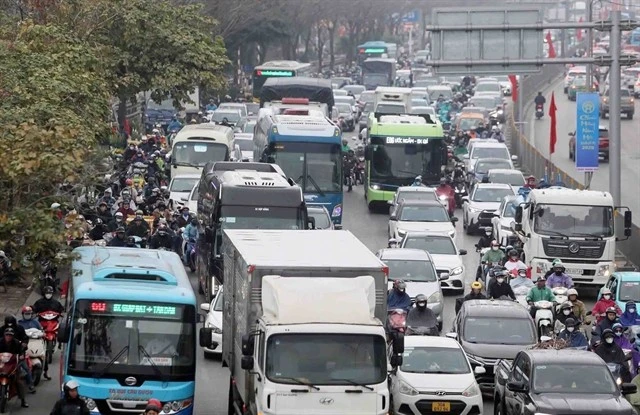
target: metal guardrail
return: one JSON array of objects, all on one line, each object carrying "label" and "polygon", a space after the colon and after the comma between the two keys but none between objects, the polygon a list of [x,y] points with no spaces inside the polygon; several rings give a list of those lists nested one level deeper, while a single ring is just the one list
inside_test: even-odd
[{"label": "metal guardrail", "polygon": [[[555,181],[557,177],[569,187],[580,189],[584,189],[584,185],[576,180],[545,157],[532,143],[525,134],[521,134],[518,127],[517,120],[526,120],[526,117],[519,117],[517,106],[511,106],[512,110],[508,116],[505,126],[505,139],[512,154],[518,155],[518,161],[523,171],[540,178],[546,174],[550,181]],[[531,103],[536,94],[557,81],[564,74],[564,67],[560,65],[546,65],[541,72],[522,79],[519,91],[525,103]],[[640,245],[640,227],[633,225],[630,239],[617,244],[618,250],[633,264],[640,264],[640,249],[636,248]],[[527,108],[531,105],[523,105],[525,116],[528,112]],[[634,214],[639,215],[640,211]],[[521,130],[526,131],[526,127]]]}]

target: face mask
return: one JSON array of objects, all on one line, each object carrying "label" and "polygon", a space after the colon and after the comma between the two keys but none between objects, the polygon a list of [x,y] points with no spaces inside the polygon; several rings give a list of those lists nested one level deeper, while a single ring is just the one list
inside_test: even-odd
[{"label": "face mask", "polygon": [[399,288],[398,291],[404,293],[405,291],[405,289],[403,288]]},{"label": "face mask", "polygon": [[31,320],[33,317],[33,315],[31,314],[24,314],[23,317],[25,320]]},{"label": "face mask", "polygon": [[622,332],[616,331],[615,334],[616,336],[620,337],[622,334]]},{"label": "face mask", "polygon": [[491,249],[494,251],[496,251],[500,248],[496,246],[492,246]]},{"label": "face mask", "polygon": [[47,299],[51,299],[52,298],[52,294],[45,294],[45,296],[43,296]]},{"label": "face mask", "polygon": [[497,282],[500,283],[504,282],[504,278],[497,278]]},{"label": "face mask", "polygon": [[567,331],[571,333],[572,332],[574,332],[575,328],[573,327],[567,327]]},{"label": "face mask", "polygon": [[565,315],[569,315],[571,312],[571,310],[563,310],[563,314]]},{"label": "face mask", "polygon": [[611,299],[611,295],[605,295],[602,297],[606,300],[610,300]]},{"label": "face mask", "polygon": [[605,338],[606,343],[611,344],[613,343],[614,339],[610,337],[606,339]]},{"label": "face mask", "polygon": [[630,308],[628,309],[629,313],[635,313],[636,309],[634,308]]},{"label": "face mask", "polygon": [[420,307],[425,307],[426,305],[426,303],[422,302],[421,303],[417,303],[417,306]]},{"label": "face mask", "polygon": [[124,219],[122,217],[116,217],[116,221],[120,222]]}]

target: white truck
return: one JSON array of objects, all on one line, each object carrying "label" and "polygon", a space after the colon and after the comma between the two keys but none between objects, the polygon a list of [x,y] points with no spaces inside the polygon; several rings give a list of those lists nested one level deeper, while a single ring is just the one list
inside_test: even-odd
[{"label": "white truck", "polygon": [[602,286],[606,283],[615,266],[614,262],[616,251],[616,211],[624,212],[624,234],[627,239],[631,233],[631,212],[625,207],[616,207],[609,192],[571,189],[562,187],[553,187],[544,189],[535,189],[530,192],[526,200],[517,207],[513,229],[524,246],[524,262],[532,267],[532,280],[545,275],[551,268],[552,260],[559,258],[576,285]]},{"label": "white truck", "polygon": [[377,87],[375,91],[374,100],[374,112],[389,114],[407,114],[411,112],[412,97],[410,88],[390,87]]},{"label": "white truck", "polygon": [[[229,414],[376,414],[389,413],[388,369],[387,346],[383,320],[386,315],[386,289],[387,267],[351,234],[345,231],[265,231],[227,230],[224,234],[224,267],[222,363],[230,368]],[[205,346],[211,334],[206,327],[200,332],[201,346]],[[402,353],[400,348],[394,348],[394,353]]]}]

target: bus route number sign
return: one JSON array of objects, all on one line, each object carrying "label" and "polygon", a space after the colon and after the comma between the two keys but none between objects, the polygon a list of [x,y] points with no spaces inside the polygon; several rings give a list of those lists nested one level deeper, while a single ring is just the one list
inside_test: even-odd
[{"label": "bus route number sign", "polygon": [[428,144],[429,142],[429,138],[423,138],[401,137],[386,137],[385,143],[388,144]]}]

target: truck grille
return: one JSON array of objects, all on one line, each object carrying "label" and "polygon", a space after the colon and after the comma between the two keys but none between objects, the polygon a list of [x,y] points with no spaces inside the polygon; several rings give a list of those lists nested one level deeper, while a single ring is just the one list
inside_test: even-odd
[{"label": "truck grille", "polygon": [[606,241],[572,241],[549,239],[545,238],[543,241],[543,247],[546,257],[574,258],[597,259],[602,257],[606,245]]}]

